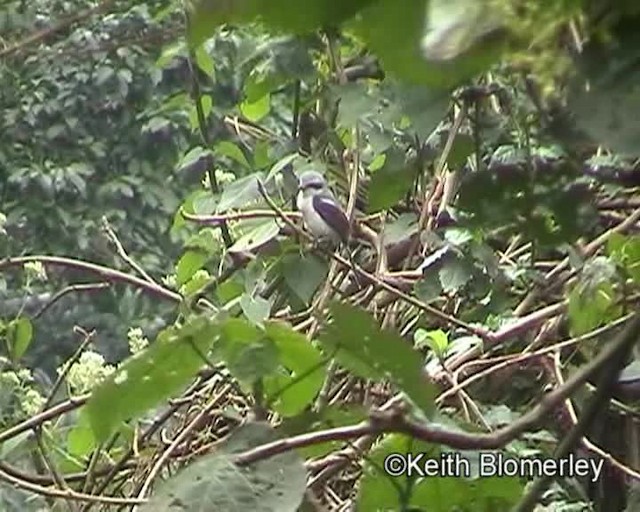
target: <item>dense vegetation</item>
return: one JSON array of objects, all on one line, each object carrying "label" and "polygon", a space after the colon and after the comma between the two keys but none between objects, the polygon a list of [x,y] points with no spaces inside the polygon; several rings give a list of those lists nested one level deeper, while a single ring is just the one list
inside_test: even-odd
[{"label": "dense vegetation", "polygon": [[[7,510],[256,510],[546,511],[637,511],[640,456],[633,402],[639,371],[632,346],[638,340],[640,272],[640,131],[637,126],[640,10],[635,1],[439,0],[310,0],[302,6],[283,0],[165,2],[5,1],[0,12],[0,338],[4,341],[0,377],[0,509]],[[354,224],[349,246],[336,253],[311,241],[294,207],[298,175],[308,169],[324,173]],[[479,458],[488,452],[521,461],[535,456],[566,460],[570,454],[604,463],[599,479],[559,476],[553,479],[479,475]],[[422,453],[433,460],[460,453],[471,464],[468,476],[389,476],[383,469],[392,453]]]}]

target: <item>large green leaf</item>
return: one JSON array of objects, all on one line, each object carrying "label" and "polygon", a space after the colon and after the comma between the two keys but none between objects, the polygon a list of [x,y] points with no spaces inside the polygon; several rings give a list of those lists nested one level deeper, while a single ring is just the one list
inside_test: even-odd
[{"label": "large green leaf", "polygon": [[13,361],[18,361],[27,350],[33,338],[33,327],[31,322],[28,317],[21,316],[7,324],[6,337],[8,351]]},{"label": "large green leaf", "polygon": [[305,304],[309,304],[314,294],[320,285],[326,278],[328,271],[328,263],[312,254],[303,254],[296,253],[286,255],[282,261],[282,271],[284,279],[288,286]]},{"label": "large green leaf", "polygon": [[333,319],[320,338],[324,348],[335,351],[338,362],[361,377],[375,379],[388,378],[428,415],[433,410],[436,388],[425,376],[423,369],[424,361],[422,355],[412,347],[410,343],[392,331],[379,329],[377,320],[367,312],[351,305],[334,302],[329,306]]},{"label": "large green leaf", "polygon": [[306,471],[301,458],[293,451],[265,459],[250,465],[239,467],[234,462],[233,455],[276,440],[277,436],[272,428],[266,423],[247,423],[236,430],[225,440],[217,444],[214,452],[201,458],[161,485],[156,494],[141,508],[141,512],[174,511],[178,512],[215,510],[217,512],[235,512],[244,511],[267,512],[296,512],[301,503],[306,487]]},{"label": "large green leaf", "polygon": [[[469,5],[461,9],[458,5],[464,0],[455,0],[445,5],[437,0],[428,1],[402,0],[379,0],[362,10],[356,24],[356,32],[362,36],[366,43],[381,60],[385,71],[396,76],[409,83],[426,85],[434,87],[449,89],[485,70],[499,55],[492,44],[487,45],[481,36],[487,33],[482,31],[477,37],[473,32],[479,25],[479,20],[488,15],[486,9],[476,7],[478,0],[465,0]],[[434,40],[441,46],[452,46],[469,49],[463,56],[450,52],[446,54],[458,57],[452,60],[425,60],[425,57],[433,57],[433,51],[429,51],[434,45]],[[466,40],[483,44],[473,46],[460,44],[461,32]],[[440,14],[444,8],[447,14],[446,18]],[[455,33],[451,34],[451,28],[455,28]]]},{"label": "large green leaf", "polygon": [[217,212],[223,212],[229,209],[235,208],[244,207],[261,197],[258,185],[259,180],[263,179],[263,173],[259,172],[238,179],[232,182],[224,188],[219,202],[217,208]]},{"label": "large green leaf", "polygon": [[181,327],[170,327],[161,332],[155,341],[144,351],[131,357],[94,389],[84,409],[89,416],[90,425],[99,441],[103,442],[125,421],[135,418],[174,395],[187,385],[204,363],[201,355],[206,354],[215,337],[219,335],[219,327],[211,320],[204,317],[194,317]]},{"label": "large green leaf", "polygon": [[214,345],[213,356],[216,360],[224,361],[232,375],[239,381],[248,386],[268,375],[275,373],[279,365],[279,352],[273,341],[265,336],[262,329],[243,318],[229,318],[221,326],[221,334]]},{"label": "large green leaf", "polygon": [[196,271],[200,270],[208,260],[208,255],[202,251],[198,250],[189,250],[182,255],[176,266],[176,276],[177,284],[180,285],[184,284],[190,280]]},{"label": "large green leaf", "polygon": [[192,3],[192,12],[189,36],[191,44],[198,45],[208,38],[212,36],[216,28],[223,24],[232,24],[247,23],[260,19],[271,28],[297,33],[302,33],[330,26],[338,25],[355,14],[358,10],[373,0],[345,0],[340,2],[333,0],[308,0],[302,5],[293,4],[288,0],[197,0]]},{"label": "large green leaf", "polygon": [[236,240],[234,244],[229,249],[230,252],[238,252],[251,251],[261,246],[278,235],[280,227],[276,219],[270,218],[268,219],[252,220],[245,223],[254,226],[242,236]]},{"label": "large green leaf", "polygon": [[[357,510],[363,512],[373,510],[400,510],[403,505],[413,507],[417,510],[428,510],[432,512],[450,512],[454,510],[509,510],[522,495],[523,485],[516,477],[483,476],[478,479],[477,462],[480,455],[476,452],[455,452],[443,453],[439,448],[411,438],[404,435],[394,434],[387,436],[371,453],[365,466],[357,500]],[[429,475],[420,475],[419,470],[407,471],[392,477],[383,468],[400,468],[409,455],[416,463],[413,467],[424,468],[429,460]],[[455,464],[455,457],[466,459],[467,463]],[[440,463],[447,460],[441,457],[451,457],[449,466]],[[434,462],[439,470],[434,472]],[[468,464],[470,472],[465,475]]]},{"label": "large green leaf", "polygon": [[406,162],[405,156],[403,152],[397,148],[392,148],[387,151],[384,166],[373,173],[369,189],[369,203],[368,207],[370,212],[374,212],[389,208],[394,205],[406,195],[412,187],[416,173],[416,169]]},{"label": "large green leaf", "polygon": [[272,321],[265,325],[266,334],[275,344],[278,350],[280,363],[291,373],[267,378],[265,384],[267,395],[274,399],[272,405],[277,412],[284,416],[292,416],[299,413],[314,400],[323,385],[326,373],[325,366],[326,361],[322,354],[308,341],[304,335],[295,331],[287,324],[280,322]]}]

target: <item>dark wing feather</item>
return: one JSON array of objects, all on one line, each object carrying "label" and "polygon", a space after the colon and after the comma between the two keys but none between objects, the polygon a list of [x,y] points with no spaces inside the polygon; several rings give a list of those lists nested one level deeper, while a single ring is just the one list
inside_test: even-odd
[{"label": "dark wing feather", "polygon": [[350,228],[349,222],[343,210],[333,199],[316,195],[313,198],[313,207],[320,217],[330,226],[335,230],[344,244],[348,240]]}]

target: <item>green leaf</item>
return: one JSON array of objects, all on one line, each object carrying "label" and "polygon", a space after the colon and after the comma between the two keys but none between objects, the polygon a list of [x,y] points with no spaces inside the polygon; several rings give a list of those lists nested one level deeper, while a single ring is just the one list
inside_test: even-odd
[{"label": "green leaf", "polygon": [[278,349],[280,362],[290,373],[286,375],[279,375],[265,379],[265,390],[272,407],[281,415],[285,417],[298,414],[314,400],[322,388],[326,374],[326,360],[318,350],[309,342],[305,336],[295,331],[287,324],[281,322],[271,321],[265,325],[266,334],[274,343]]},{"label": "green leaf", "polygon": [[441,269],[438,272],[440,283],[444,292],[449,293],[454,293],[464,286],[472,278],[471,270],[466,263],[458,259],[451,259],[445,263]]},{"label": "green leaf", "polygon": [[[357,32],[365,41],[368,47],[379,57],[386,72],[396,76],[409,83],[426,85],[444,89],[453,88],[465,80],[487,69],[500,56],[501,41],[483,37],[494,33],[480,32],[477,37],[469,37],[475,28],[484,24],[478,21],[478,17],[488,15],[486,6],[480,8],[470,4],[466,10],[461,10],[461,15],[468,16],[453,27],[457,30],[454,36],[457,40],[462,32],[473,44],[468,51],[454,60],[425,61],[425,56],[434,57],[433,49],[436,35],[441,46],[451,45],[444,22],[433,12],[444,2],[437,0],[416,2],[412,0],[380,0],[372,4],[362,11],[355,28]],[[425,39],[425,19],[429,19],[426,25],[427,34]],[[474,0],[464,0],[469,3],[479,3]],[[462,0],[453,0],[457,4]],[[461,48],[460,43],[455,46]]]},{"label": "green leaf", "polygon": [[571,327],[571,334],[575,336],[584,334],[618,317],[621,311],[621,307],[615,305],[616,297],[611,283],[603,282],[594,286],[576,286],[569,295],[568,313]]},{"label": "green leaf", "polygon": [[200,270],[205,264],[208,261],[209,257],[205,252],[198,250],[189,250],[182,255],[176,266],[176,279],[179,286],[184,284],[192,278],[196,271]]},{"label": "green leaf", "polygon": [[9,353],[11,357],[12,361],[17,361],[21,358],[28,348],[33,338],[33,327],[31,321],[26,317],[19,317],[9,323],[7,327],[7,338]]},{"label": "green leaf", "polygon": [[180,160],[176,166],[176,169],[180,172],[188,169],[201,159],[206,158],[211,156],[211,151],[200,146],[196,146],[187,152]]},{"label": "green leaf", "polygon": [[222,2],[215,0],[198,0],[193,2],[189,35],[190,43],[195,46],[212,36],[216,28],[223,24],[239,24],[253,22],[259,17],[266,25],[274,29],[297,33],[304,33],[329,26],[336,26],[354,15],[359,9],[373,0],[351,0],[340,2],[333,0],[310,0],[304,3],[304,8],[296,8],[287,0],[236,0],[232,2]]},{"label": "green leaf", "polygon": [[449,344],[448,337],[444,331],[440,330],[436,330],[428,331],[419,327],[414,334],[414,340],[417,348],[419,349],[425,346],[425,345],[432,349],[438,358],[441,359],[445,356]]},{"label": "green leaf", "polygon": [[475,144],[472,136],[468,134],[458,133],[455,137],[451,150],[447,158],[447,164],[451,170],[456,170],[462,167],[466,162],[468,157],[474,152]]},{"label": "green leaf", "polygon": [[67,436],[67,449],[70,455],[77,458],[83,458],[91,454],[96,449],[96,441],[93,430],[92,430],[88,415],[84,414],[79,414],[77,422],[69,432]]},{"label": "green leaf", "polygon": [[251,251],[261,246],[278,235],[280,228],[276,219],[271,218],[266,220],[262,220],[258,223],[251,223],[255,226],[237,240],[228,250],[231,252],[238,252]]},{"label": "green leaf", "polygon": [[375,172],[372,177],[369,187],[369,212],[375,212],[392,207],[408,193],[412,186],[416,170],[406,163],[404,152],[396,148],[393,148],[385,153],[386,157],[383,167]]},{"label": "green leaf", "polygon": [[240,300],[240,305],[244,314],[251,323],[256,324],[261,324],[270,315],[271,303],[267,300],[259,296],[255,296],[249,293],[244,293]]},{"label": "green leaf", "polygon": [[352,127],[358,122],[377,113],[378,100],[369,95],[367,87],[361,83],[349,83],[342,85],[337,85],[332,88],[332,94],[339,99],[338,124],[344,127]]},{"label": "green leaf", "polygon": [[417,232],[417,215],[413,213],[403,213],[394,220],[385,224],[383,232],[384,245],[387,246],[396,244],[411,237],[415,233]]},{"label": "green leaf", "polygon": [[309,304],[313,296],[320,285],[326,278],[328,271],[328,262],[312,254],[296,254],[287,254],[282,261],[282,274],[288,286],[305,304]]},{"label": "green leaf", "polygon": [[375,379],[388,378],[428,415],[433,409],[436,390],[433,384],[426,379],[423,370],[424,361],[422,355],[405,340],[395,333],[388,330],[380,330],[377,320],[368,313],[351,305],[334,302],[329,306],[333,319],[321,337],[322,347],[337,351],[335,356],[338,362],[361,377]]},{"label": "green leaf", "polygon": [[418,298],[427,304],[438,298],[442,293],[442,287],[437,273],[429,272],[420,280],[414,285],[414,290]]},{"label": "green leaf", "polygon": [[260,120],[268,114],[270,110],[270,95],[267,94],[252,102],[245,100],[240,105],[240,110],[243,116],[253,122],[256,122]]},{"label": "green leaf", "polygon": [[213,354],[216,359],[224,361],[234,378],[246,385],[250,385],[268,375],[275,373],[279,364],[277,347],[260,329],[243,318],[228,318],[222,326],[222,336],[215,342]]},{"label": "green leaf", "polygon": [[195,51],[196,62],[199,68],[210,77],[213,78],[214,74],[214,61],[204,47],[205,46],[201,46]]},{"label": "green leaf", "polygon": [[202,354],[206,354],[215,338],[220,335],[219,328],[210,318],[196,317],[191,319],[182,327],[172,326],[162,331],[151,345],[142,352],[128,359],[94,389],[84,409],[97,440],[103,443],[124,422],[139,416],[184,388],[205,363],[202,358]]},{"label": "green leaf", "polygon": [[247,168],[251,167],[247,159],[241,149],[237,145],[232,142],[228,141],[221,141],[216,144],[214,148],[214,152],[219,155],[225,156],[237,162]]},{"label": "green leaf", "polygon": [[610,237],[607,243],[607,253],[617,264],[623,268],[634,281],[635,283],[640,284],[640,236],[626,236],[619,233],[613,233]]},{"label": "green leaf", "polygon": [[259,172],[238,179],[228,184],[224,189],[217,207],[217,212],[222,212],[234,208],[244,207],[261,197],[258,186],[258,181],[263,178],[263,173]]},{"label": "green leaf", "polygon": [[[418,480],[417,476],[398,476],[390,477],[381,470],[385,467],[385,460],[394,454],[421,453],[435,458],[439,453],[436,447],[400,434],[386,435],[383,439],[370,453],[364,466],[363,475],[359,487],[357,497],[357,510],[365,511],[384,510],[401,510],[401,497],[398,492],[402,489],[407,489],[410,483]],[[438,500],[429,505],[428,511],[437,506]]]},{"label": "green leaf", "polygon": [[234,463],[234,455],[277,440],[275,432],[267,423],[248,423],[239,427],[226,439],[218,443],[214,452],[203,457],[188,466],[172,478],[164,482],[146,504],[141,507],[141,512],[150,512],[174,510],[214,510],[218,512],[234,512],[251,510],[257,512],[296,512],[301,504],[306,487],[306,471],[301,458],[294,450],[240,467]]}]

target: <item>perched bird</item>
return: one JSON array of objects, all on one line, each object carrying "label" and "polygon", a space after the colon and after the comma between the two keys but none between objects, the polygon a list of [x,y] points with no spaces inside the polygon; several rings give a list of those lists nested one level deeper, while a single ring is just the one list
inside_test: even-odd
[{"label": "perched bird", "polygon": [[298,194],[296,200],[297,207],[302,215],[305,227],[317,241],[330,241],[336,245],[347,243],[350,232],[350,223],[343,209],[330,190],[326,181],[322,175],[315,171],[306,171],[299,178]]}]

